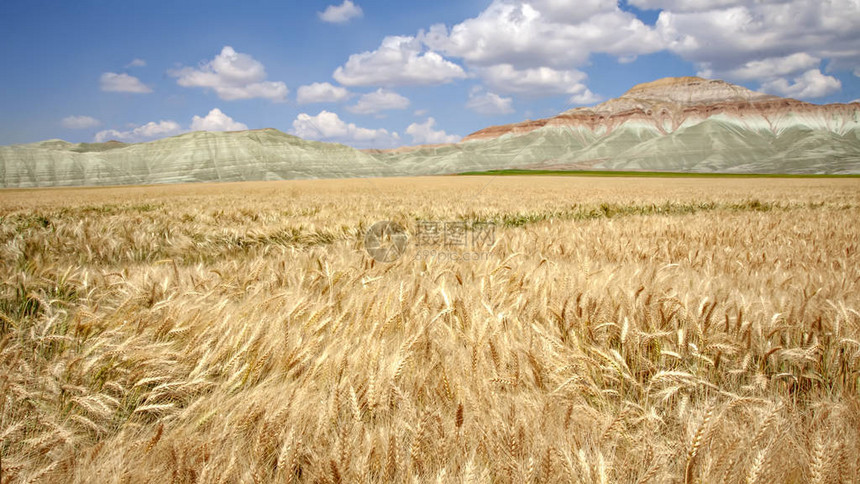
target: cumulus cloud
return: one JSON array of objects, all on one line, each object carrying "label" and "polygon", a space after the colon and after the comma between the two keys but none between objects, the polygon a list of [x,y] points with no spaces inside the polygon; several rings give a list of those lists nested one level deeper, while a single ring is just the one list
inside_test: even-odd
[{"label": "cumulus cloud", "polygon": [[821,63],[821,59],[802,52],[790,55],[749,61],[738,67],[718,73],[706,69],[698,73],[705,77],[720,77],[732,80],[748,81],[755,80],[760,81],[760,90],[774,94],[804,99],[808,99],[820,97],[839,91],[842,83],[834,77],[825,75],[817,68]]},{"label": "cumulus cloud", "polygon": [[500,115],[513,113],[515,111],[512,106],[513,99],[509,97],[504,97],[492,92],[485,92],[479,87],[477,87],[470,92],[469,99],[465,107],[480,114],[489,115]]},{"label": "cumulus cloud", "polygon": [[762,90],[784,96],[801,99],[822,97],[841,90],[841,82],[834,77],[825,75],[818,69],[812,69],[795,78],[790,83],[787,79],[781,78],[766,82],[762,84]]},{"label": "cumulus cloud", "polygon": [[190,128],[191,131],[231,131],[246,130],[249,128],[245,124],[234,120],[217,108],[213,108],[205,117],[193,116]]},{"label": "cumulus cloud", "polygon": [[93,128],[101,125],[101,121],[89,116],[69,116],[62,119],[61,122],[62,126],[68,129],[84,129]]},{"label": "cumulus cloud", "polygon": [[[479,14],[452,26],[434,25],[418,36],[430,50],[459,60],[477,71],[494,91],[523,93],[527,85],[532,93],[538,93],[540,83],[525,82],[522,87],[503,90],[492,78],[508,69],[531,72],[532,77],[539,75],[542,68],[571,73],[588,62],[593,53],[613,55],[621,62],[631,62],[641,55],[668,50],[693,63],[702,75],[737,81],[756,81],[775,90],[800,93],[808,96],[833,89],[835,78],[825,82],[820,75],[813,81],[814,72],[825,61],[829,71],[846,70],[860,75],[860,5],[854,0],[630,0],[629,5],[644,9],[661,10],[654,26],[646,25],[630,12],[624,11],[616,0],[495,0]],[[571,95],[579,103],[593,102],[596,97],[582,91]]]},{"label": "cumulus cloud", "polygon": [[443,130],[434,130],[435,120],[433,117],[429,117],[424,123],[413,123],[408,126],[405,132],[412,137],[413,144],[430,144],[453,143],[459,141],[461,137],[457,135],[449,135]]},{"label": "cumulus cloud", "polygon": [[694,65],[701,75],[739,82],[757,82],[773,91],[801,93],[808,96],[833,89],[835,78],[823,75],[812,78],[825,62],[828,72],[843,70],[860,77],[860,7],[856,0],[630,0],[626,3],[641,9],[660,10],[656,25],[648,25],[618,5],[625,3],[614,0],[494,0],[476,16],[450,26],[436,24],[412,37],[386,37],[377,50],[355,54],[335,72],[335,79],[346,85],[378,85],[435,84],[468,77],[458,61],[480,76],[493,92],[535,95],[546,94],[569,94],[572,102],[585,105],[598,99],[578,76],[595,53],[613,56],[623,63],[634,62],[639,56],[664,51],[673,52]]},{"label": "cumulus cloud", "polygon": [[569,104],[580,105],[588,105],[595,104],[603,99],[586,88],[574,94],[568,100]]},{"label": "cumulus cloud", "polygon": [[613,12],[617,10],[617,0],[530,0],[528,3],[534,8],[541,13],[544,18],[551,22],[573,24],[583,22],[588,20],[593,16],[600,13]]},{"label": "cumulus cloud", "polygon": [[[773,0],[721,2],[715,1],[701,1],[692,3],[663,0],[633,0],[634,4],[665,8],[659,15],[656,26],[668,49],[698,66],[700,71],[718,77],[740,80],[753,79],[761,81],[763,85],[789,85],[785,77],[804,75],[818,66],[815,60],[829,59],[829,69],[860,69],[860,23],[860,10],[856,0]],[[772,67],[780,72],[768,72],[767,67]]]},{"label": "cumulus cloud", "polygon": [[125,66],[129,68],[132,67],[145,67],[147,64],[145,60],[138,58],[134,58],[130,63]]},{"label": "cumulus cloud", "polygon": [[[681,12],[690,11],[704,11],[741,5],[749,2],[745,0],[628,0],[628,3],[641,9],[648,10],[657,10],[657,9]],[[785,0],[775,0],[779,2]]]},{"label": "cumulus cloud", "polygon": [[400,110],[408,108],[410,104],[409,99],[393,91],[381,88],[376,91],[362,95],[355,105],[347,107],[348,111],[358,114],[371,114],[380,112],[386,110]]},{"label": "cumulus cloud", "polygon": [[450,57],[463,59],[494,92],[533,95],[547,95],[570,94],[579,103],[592,102],[598,98],[584,85],[585,75],[575,68],[587,64],[592,54],[600,53],[614,56],[624,62],[631,62],[641,55],[660,51],[666,46],[663,38],[655,29],[639,20],[633,13],[622,10],[616,0],[495,0],[478,15],[450,27],[437,23],[418,36],[431,49]]},{"label": "cumulus cloud", "polygon": [[100,131],[94,137],[95,142],[104,142],[110,140],[115,140],[129,142],[135,142],[146,141],[158,138],[176,135],[184,131],[180,125],[174,121],[162,121],[156,122],[150,122],[126,131],[120,131],[112,129]]},{"label": "cumulus cloud", "polygon": [[257,98],[262,98],[274,101],[284,101],[289,91],[285,83],[265,80],[267,76],[264,65],[249,55],[237,52],[231,46],[225,46],[219,54],[209,62],[204,63],[197,68],[186,67],[169,71],[170,75],[177,78],[177,83],[184,87],[199,87],[213,90],[221,100],[235,100]]},{"label": "cumulus cloud", "polygon": [[371,85],[389,86],[406,85],[430,85],[447,83],[457,79],[462,79],[467,77],[463,68],[432,51],[426,51],[420,39],[410,36],[390,36],[384,38],[378,49],[351,55],[345,64],[335,70],[333,77],[340,83],[348,86]]},{"label": "cumulus cloud", "polygon": [[806,71],[813,68],[817,68],[821,64],[821,59],[802,52],[801,52],[782,57],[775,57],[758,60],[749,61],[738,67],[725,72],[726,76],[733,79],[744,80],[757,80],[780,77],[801,71]]},{"label": "cumulus cloud", "polygon": [[104,72],[100,78],[100,86],[102,91],[113,92],[144,93],[151,93],[152,89],[144,84],[136,77],[123,73]]},{"label": "cumulus cloud", "polygon": [[345,23],[354,18],[362,17],[363,13],[362,9],[350,0],[346,0],[340,5],[330,5],[322,12],[318,12],[318,15],[321,20],[331,23]]},{"label": "cumulus cloud", "polygon": [[300,86],[297,90],[297,102],[300,104],[338,102],[348,99],[353,95],[346,88],[335,86],[327,82],[321,83],[317,82],[309,85]]},{"label": "cumulus cloud", "polygon": [[564,94],[571,95],[570,102],[578,104],[588,104],[598,101],[599,97],[590,91],[583,82],[587,77],[585,73],[575,70],[558,70],[547,67],[542,67],[517,70],[512,64],[500,64],[478,69],[479,74],[491,88],[504,93],[512,93],[541,96]]},{"label": "cumulus cloud", "polygon": [[305,139],[318,140],[329,142],[338,142],[354,146],[365,147],[387,148],[396,146],[399,142],[400,138],[397,132],[390,132],[385,129],[372,129],[359,127],[352,123],[346,123],[336,113],[323,110],[317,116],[312,116],[306,113],[300,113],[292,124],[293,128],[292,134]]},{"label": "cumulus cloud", "polygon": [[548,0],[528,2],[503,0],[496,0],[477,16],[453,26],[450,30],[444,25],[434,25],[422,37],[429,47],[449,56],[462,58],[472,65],[512,64],[521,69],[545,66],[567,68],[585,64],[592,53],[603,53],[621,57],[651,53],[663,49],[663,41],[656,31],[639,20],[634,14],[621,10],[614,0],[589,0],[583,3],[575,0]]},{"label": "cumulus cloud", "polygon": [[125,130],[109,129],[100,131],[94,135],[94,142],[104,142],[110,140],[115,140],[127,142],[142,142],[176,135],[191,131],[225,131],[244,130],[249,129],[246,125],[233,119],[215,107],[204,117],[193,115],[189,130],[173,120],[161,120],[157,122],[151,122]]}]

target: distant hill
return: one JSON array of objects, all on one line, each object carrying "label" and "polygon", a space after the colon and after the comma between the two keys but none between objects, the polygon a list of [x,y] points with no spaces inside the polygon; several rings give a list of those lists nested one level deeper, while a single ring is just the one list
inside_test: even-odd
[{"label": "distant hill", "polygon": [[344,145],[308,141],[271,129],[230,132],[194,132],[146,143],[126,144],[117,142],[72,144],[61,140],[52,140],[31,144],[0,147],[0,181],[4,187],[146,184],[165,183],[357,177],[383,176],[389,172],[385,164],[369,155]]},{"label": "distant hill", "polygon": [[359,151],[345,145],[308,141],[271,129],[231,132],[195,132],[146,143],[127,144],[118,142],[73,144],[60,140],[0,147],[0,187],[103,185],[417,175],[441,174],[502,169],[604,170],[745,173],[834,174],[860,173],[860,103],[819,105],[759,93],[723,81],[686,77],[664,79],[636,86],[620,97],[592,107],[573,109],[550,118],[487,128],[467,136],[459,143],[384,150]]},{"label": "distant hill", "polygon": [[663,79],[635,86],[622,96],[592,107],[576,108],[551,118],[486,128],[464,138],[460,143],[400,153],[387,152],[388,159],[402,161],[410,158],[421,172],[450,171],[484,168],[631,170],[686,172],[826,174],[860,173],[860,103],[817,105],[755,92],[723,81],[684,77]]}]

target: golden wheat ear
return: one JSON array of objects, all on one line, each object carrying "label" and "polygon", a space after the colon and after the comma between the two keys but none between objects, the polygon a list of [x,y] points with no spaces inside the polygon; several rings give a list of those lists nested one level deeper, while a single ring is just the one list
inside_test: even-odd
[{"label": "golden wheat ear", "polygon": [[[860,186],[856,179],[679,179],[549,177],[515,178],[448,177],[394,180],[350,181],[0,192],[0,465],[2,482],[174,481],[179,482],[759,482],[849,482],[857,473],[860,444],[858,389],[860,369],[860,266],[857,223],[860,218]],[[399,261],[372,260],[363,246],[364,233],[376,220],[495,222],[495,239],[478,260],[411,259],[419,249],[413,237]],[[462,194],[482,191],[475,205],[463,203]],[[447,255],[466,253],[465,249],[436,248]]]}]

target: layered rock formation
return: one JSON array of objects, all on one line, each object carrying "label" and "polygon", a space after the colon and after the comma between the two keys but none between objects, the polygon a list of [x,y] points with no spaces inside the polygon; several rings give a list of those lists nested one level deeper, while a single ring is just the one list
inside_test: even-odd
[{"label": "layered rock formation", "polygon": [[235,132],[194,132],[147,143],[127,144],[117,142],[72,144],[61,140],[51,140],[32,144],[0,147],[0,183],[5,187],[146,184],[209,181],[233,181],[382,176],[390,172],[384,163],[364,153],[344,145],[306,141],[273,129]]},{"label": "layered rock formation", "polygon": [[487,128],[465,137],[462,144],[491,145],[503,139],[522,139],[524,151],[531,144],[557,144],[557,150],[547,149],[543,161],[527,163],[521,167],[586,168],[598,169],[786,173],[860,173],[860,103],[817,105],[755,92],[723,81],[684,77],[662,79],[654,82],[637,85],[620,97],[592,107],[572,109],[552,118]]},{"label": "layered rock formation", "polygon": [[687,126],[692,126],[712,117],[722,115],[749,129],[757,129],[767,126],[775,135],[782,128],[800,124],[812,129],[820,128],[837,132],[858,129],[858,104],[817,105],[760,93],[719,80],[710,80],[694,77],[664,78],[635,86],[620,97],[592,107],[575,108],[552,118],[487,128],[467,136],[463,141],[491,139],[507,134],[524,134],[543,127],[573,127],[586,128],[598,134],[609,134],[615,129],[632,122],[641,123],[665,135]]},{"label": "layered rock formation", "polygon": [[56,139],[33,144],[0,147],[0,187],[22,187],[170,183],[176,182],[296,179],[444,174],[505,168],[629,170],[746,173],[860,173],[860,103],[817,105],[755,92],[721,81],[689,77],[664,79],[636,86],[620,97],[592,107],[573,109],[551,118],[483,129],[454,144],[408,147],[392,150],[363,152],[343,145],[306,141],[272,129],[219,133],[196,132],[147,143],[127,144],[117,142],[73,144]]}]

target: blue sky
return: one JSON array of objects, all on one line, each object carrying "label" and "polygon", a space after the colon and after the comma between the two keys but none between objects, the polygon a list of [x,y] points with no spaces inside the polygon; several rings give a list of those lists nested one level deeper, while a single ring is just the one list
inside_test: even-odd
[{"label": "blue sky", "polygon": [[57,137],[71,141],[145,141],[197,129],[217,130],[272,127],[307,138],[341,142],[359,147],[385,147],[451,141],[487,126],[550,116],[577,106],[588,105],[620,95],[632,85],[668,76],[695,75],[724,79],[754,89],[817,103],[848,102],[860,98],[860,5],[857,0],[467,0],[452,1],[304,0],[142,2],[3,0],[0,11],[0,144],[24,143]]}]

